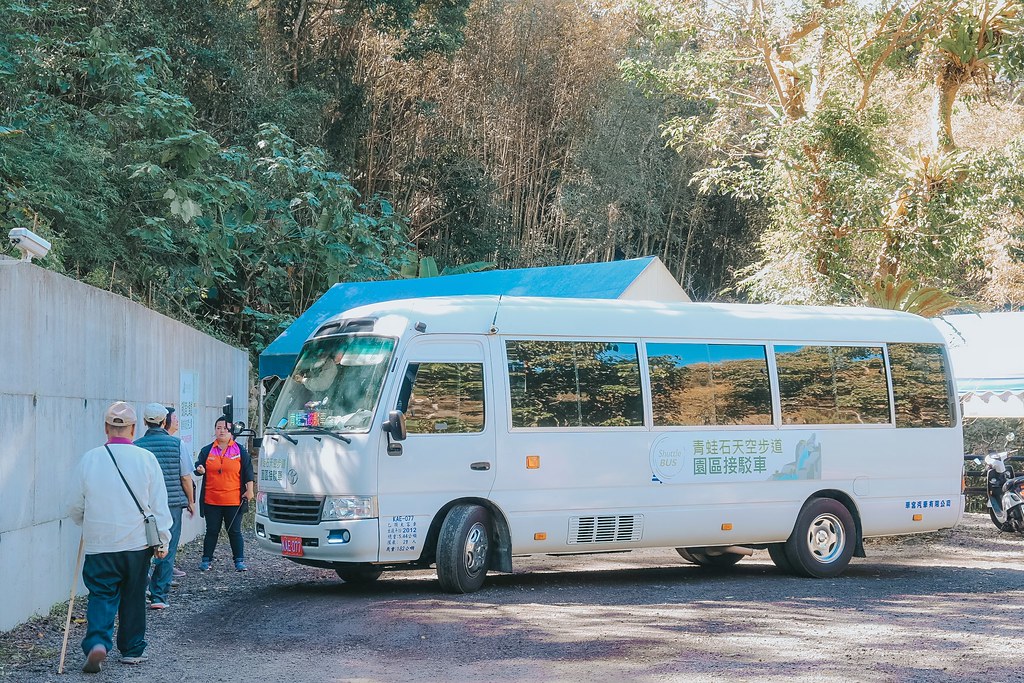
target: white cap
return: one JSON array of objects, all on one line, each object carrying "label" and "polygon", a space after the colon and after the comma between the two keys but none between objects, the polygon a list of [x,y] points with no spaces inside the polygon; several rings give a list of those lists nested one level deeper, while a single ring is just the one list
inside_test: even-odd
[{"label": "white cap", "polygon": [[161,403],[148,403],[144,408],[143,415],[144,423],[163,425],[167,416],[167,410]]}]

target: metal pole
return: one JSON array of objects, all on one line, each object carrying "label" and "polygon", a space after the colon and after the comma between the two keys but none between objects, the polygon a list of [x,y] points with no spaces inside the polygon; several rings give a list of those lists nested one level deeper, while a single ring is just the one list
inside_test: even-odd
[{"label": "metal pole", "polygon": [[264,428],[264,406],[266,391],[264,379],[259,379],[258,394],[257,421],[257,427],[256,432],[258,437],[262,437]]}]

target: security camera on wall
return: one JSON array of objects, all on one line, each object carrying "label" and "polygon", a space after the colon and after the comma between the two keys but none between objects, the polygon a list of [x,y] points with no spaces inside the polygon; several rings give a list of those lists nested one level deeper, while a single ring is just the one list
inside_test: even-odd
[{"label": "security camera on wall", "polygon": [[14,228],[9,233],[10,244],[21,252],[22,261],[30,261],[34,258],[42,258],[46,256],[51,248],[51,243],[26,228]]}]

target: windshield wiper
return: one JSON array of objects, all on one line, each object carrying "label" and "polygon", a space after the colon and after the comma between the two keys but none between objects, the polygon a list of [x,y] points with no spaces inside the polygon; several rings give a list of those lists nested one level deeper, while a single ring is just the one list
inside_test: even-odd
[{"label": "windshield wiper", "polygon": [[298,441],[285,432],[275,428],[268,428],[264,432],[276,436],[278,435],[284,437],[288,441],[294,445],[298,445]]},{"label": "windshield wiper", "polygon": [[351,439],[324,427],[316,426],[304,426],[298,429],[301,431],[309,431],[315,433],[328,435],[347,444],[351,444],[352,443]]}]

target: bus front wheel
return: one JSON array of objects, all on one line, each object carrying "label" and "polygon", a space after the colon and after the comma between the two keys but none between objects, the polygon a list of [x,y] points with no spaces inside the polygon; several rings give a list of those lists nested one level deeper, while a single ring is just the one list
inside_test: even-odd
[{"label": "bus front wheel", "polygon": [[830,498],[814,498],[807,503],[798,516],[793,532],[786,543],[786,555],[795,572],[801,575],[816,578],[828,578],[836,576],[846,569],[852,557],[856,543],[856,529],[851,513],[842,503]]},{"label": "bus front wheel", "polygon": [[356,566],[336,567],[335,571],[339,578],[348,584],[359,585],[370,585],[382,575],[383,571],[370,565],[366,566]]},{"label": "bus front wheel", "polygon": [[443,591],[451,593],[469,593],[478,590],[483,584],[490,561],[492,524],[487,509],[477,505],[457,505],[449,511],[442,525],[437,545],[436,562],[438,578]]}]

